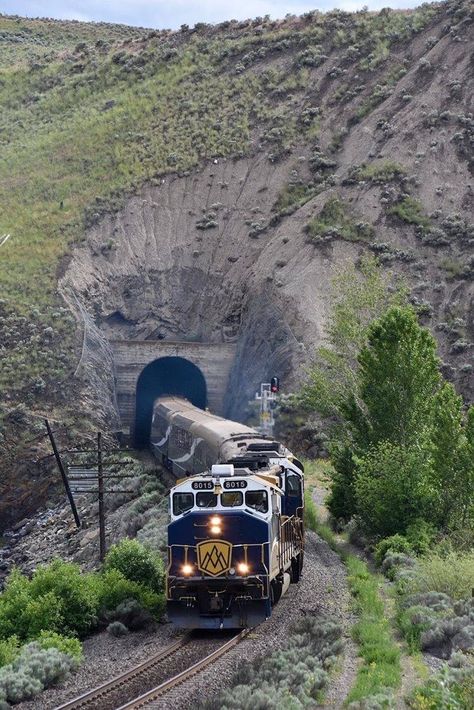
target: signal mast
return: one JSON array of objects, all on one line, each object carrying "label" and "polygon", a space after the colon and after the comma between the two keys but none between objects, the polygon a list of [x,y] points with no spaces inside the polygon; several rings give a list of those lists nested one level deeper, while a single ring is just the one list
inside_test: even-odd
[{"label": "signal mast", "polygon": [[260,404],[260,421],[258,429],[260,433],[270,437],[273,437],[274,418],[273,411],[275,408],[278,396],[280,385],[278,376],[272,376],[270,383],[261,383],[260,388],[260,392],[256,393],[255,398]]}]

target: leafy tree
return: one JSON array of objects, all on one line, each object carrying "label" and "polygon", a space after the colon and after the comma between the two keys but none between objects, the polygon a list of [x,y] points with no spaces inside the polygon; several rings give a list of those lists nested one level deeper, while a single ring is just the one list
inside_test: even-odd
[{"label": "leafy tree", "polygon": [[355,490],[356,458],[363,459],[373,447],[386,440],[398,446],[422,446],[428,437],[430,408],[441,379],[435,341],[428,331],[419,326],[414,310],[407,307],[392,306],[366,329],[366,343],[362,345],[357,360],[359,366],[354,375],[355,384],[345,400],[340,402],[340,412],[343,423],[343,432],[333,449],[335,472],[328,508],[335,517],[347,520],[359,511]]},{"label": "leafy tree", "polygon": [[314,361],[308,371],[308,379],[299,397],[300,402],[306,409],[319,412],[323,417],[335,416],[340,419],[349,394],[355,392],[357,385],[358,353],[366,342],[370,323],[385,312],[390,306],[404,303],[406,299],[405,289],[400,286],[393,288],[388,277],[382,272],[376,259],[372,256],[363,258],[357,268],[352,264],[344,268],[335,278],[332,285],[332,308],[327,327],[326,344],[318,349]]},{"label": "leafy tree", "polygon": [[421,518],[427,519],[432,513],[434,492],[430,479],[431,475],[431,464],[423,447],[411,447],[399,446],[387,441],[382,441],[371,449],[363,458],[356,460],[354,488],[357,512],[362,528],[370,537],[381,538],[398,533],[404,533],[409,525]]},{"label": "leafy tree", "polygon": [[367,447],[382,441],[389,441],[402,446],[421,442],[428,426],[434,397],[440,385],[439,359],[436,354],[436,342],[428,330],[419,326],[416,315],[412,309],[393,307],[381,318],[370,326],[367,345],[363,347],[359,355],[359,394],[361,405],[348,414],[360,443]]},{"label": "leafy tree", "polygon": [[452,384],[445,382],[434,397],[432,402],[431,441],[431,454],[433,461],[433,482],[437,492],[438,500],[438,523],[442,528],[448,524],[453,512],[465,511],[468,506],[471,494],[470,467],[468,444],[463,426],[462,397],[457,395]]}]

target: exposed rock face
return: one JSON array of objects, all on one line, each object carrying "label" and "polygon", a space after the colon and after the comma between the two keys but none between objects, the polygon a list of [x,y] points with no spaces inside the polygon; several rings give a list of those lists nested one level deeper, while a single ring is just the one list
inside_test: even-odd
[{"label": "exposed rock face", "polygon": [[[77,249],[61,286],[75,292],[93,315],[104,338],[192,340],[207,342],[238,341],[238,352],[229,385],[229,414],[240,417],[259,380],[277,372],[289,387],[294,386],[298,372],[297,364],[304,358],[305,341],[310,344],[320,339],[330,275],[324,260],[314,259],[314,247],[306,243],[302,230],[290,225],[291,243],[285,239],[289,224],[283,224],[250,237],[252,225],[267,225],[279,193],[286,184],[294,161],[288,160],[274,166],[262,154],[247,160],[220,160],[192,176],[165,178],[161,186],[148,188],[130,201],[122,212],[106,220],[91,232],[85,245]],[[196,228],[202,217],[211,213],[217,225],[206,229]]]},{"label": "exposed rock face", "polygon": [[[429,304],[425,321],[432,325],[440,341],[447,375],[456,379],[467,397],[472,397],[471,342],[462,339],[472,332],[473,281],[448,279],[439,264],[446,252],[460,259],[467,259],[467,244],[454,240],[444,249],[421,242],[413,227],[388,217],[381,197],[391,186],[367,181],[352,183],[347,178],[352,167],[373,150],[378,111],[348,137],[335,173],[338,186],[326,189],[290,215],[272,220],[276,200],[295,174],[303,181],[308,179],[309,150],[302,145],[298,153],[274,165],[261,153],[235,161],[222,159],[189,176],[164,178],[160,186],[147,187],[119,213],[104,220],[91,231],[84,245],[77,249],[61,286],[76,293],[97,324],[94,336],[106,351],[107,339],[144,339],[195,340],[203,342],[237,342],[237,353],[227,392],[228,416],[242,418],[259,382],[275,373],[280,376],[286,390],[295,386],[314,349],[323,337],[324,324],[330,305],[331,279],[346,261],[356,261],[370,246],[407,279],[415,303]],[[463,213],[471,199],[467,165],[458,161],[452,143],[436,138],[443,146],[444,160],[436,159],[436,168],[429,150],[433,134],[428,131],[401,144],[394,138],[384,143],[383,156],[395,156],[407,168],[417,170],[416,182],[429,209]],[[336,238],[321,244],[309,241],[303,227],[335,195],[349,205],[356,219],[369,216],[376,232],[372,244]],[[392,122],[408,126],[412,119],[393,105]],[[450,187],[449,176],[455,174],[455,184],[467,185],[463,190]],[[436,185],[444,185],[444,200],[436,195]],[[110,401],[110,386],[97,389]],[[213,224],[202,230],[203,219]],[[429,153],[425,161],[414,156]]]}]

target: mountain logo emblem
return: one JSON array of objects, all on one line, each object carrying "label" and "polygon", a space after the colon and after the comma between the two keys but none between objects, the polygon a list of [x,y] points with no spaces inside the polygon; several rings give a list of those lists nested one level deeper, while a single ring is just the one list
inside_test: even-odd
[{"label": "mountain logo emblem", "polygon": [[201,541],[197,546],[198,568],[203,572],[211,576],[218,576],[229,570],[231,565],[231,557],[232,545],[228,542],[220,540]]}]

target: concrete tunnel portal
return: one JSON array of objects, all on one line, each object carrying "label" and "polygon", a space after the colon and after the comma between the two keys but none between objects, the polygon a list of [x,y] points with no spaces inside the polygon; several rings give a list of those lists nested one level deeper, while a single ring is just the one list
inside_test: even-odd
[{"label": "concrete tunnel portal", "polygon": [[134,435],[134,443],[137,448],[146,448],[149,442],[153,409],[153,405],[157,398],[163,395],[175,395],[185,397],[196,406],[204,409],[207,405],[207,386],[205,378],[200,368],[189,360],[178,356],[167,356],[156,359],[145,366],[138,378],[136,389],[136,401]]}]

